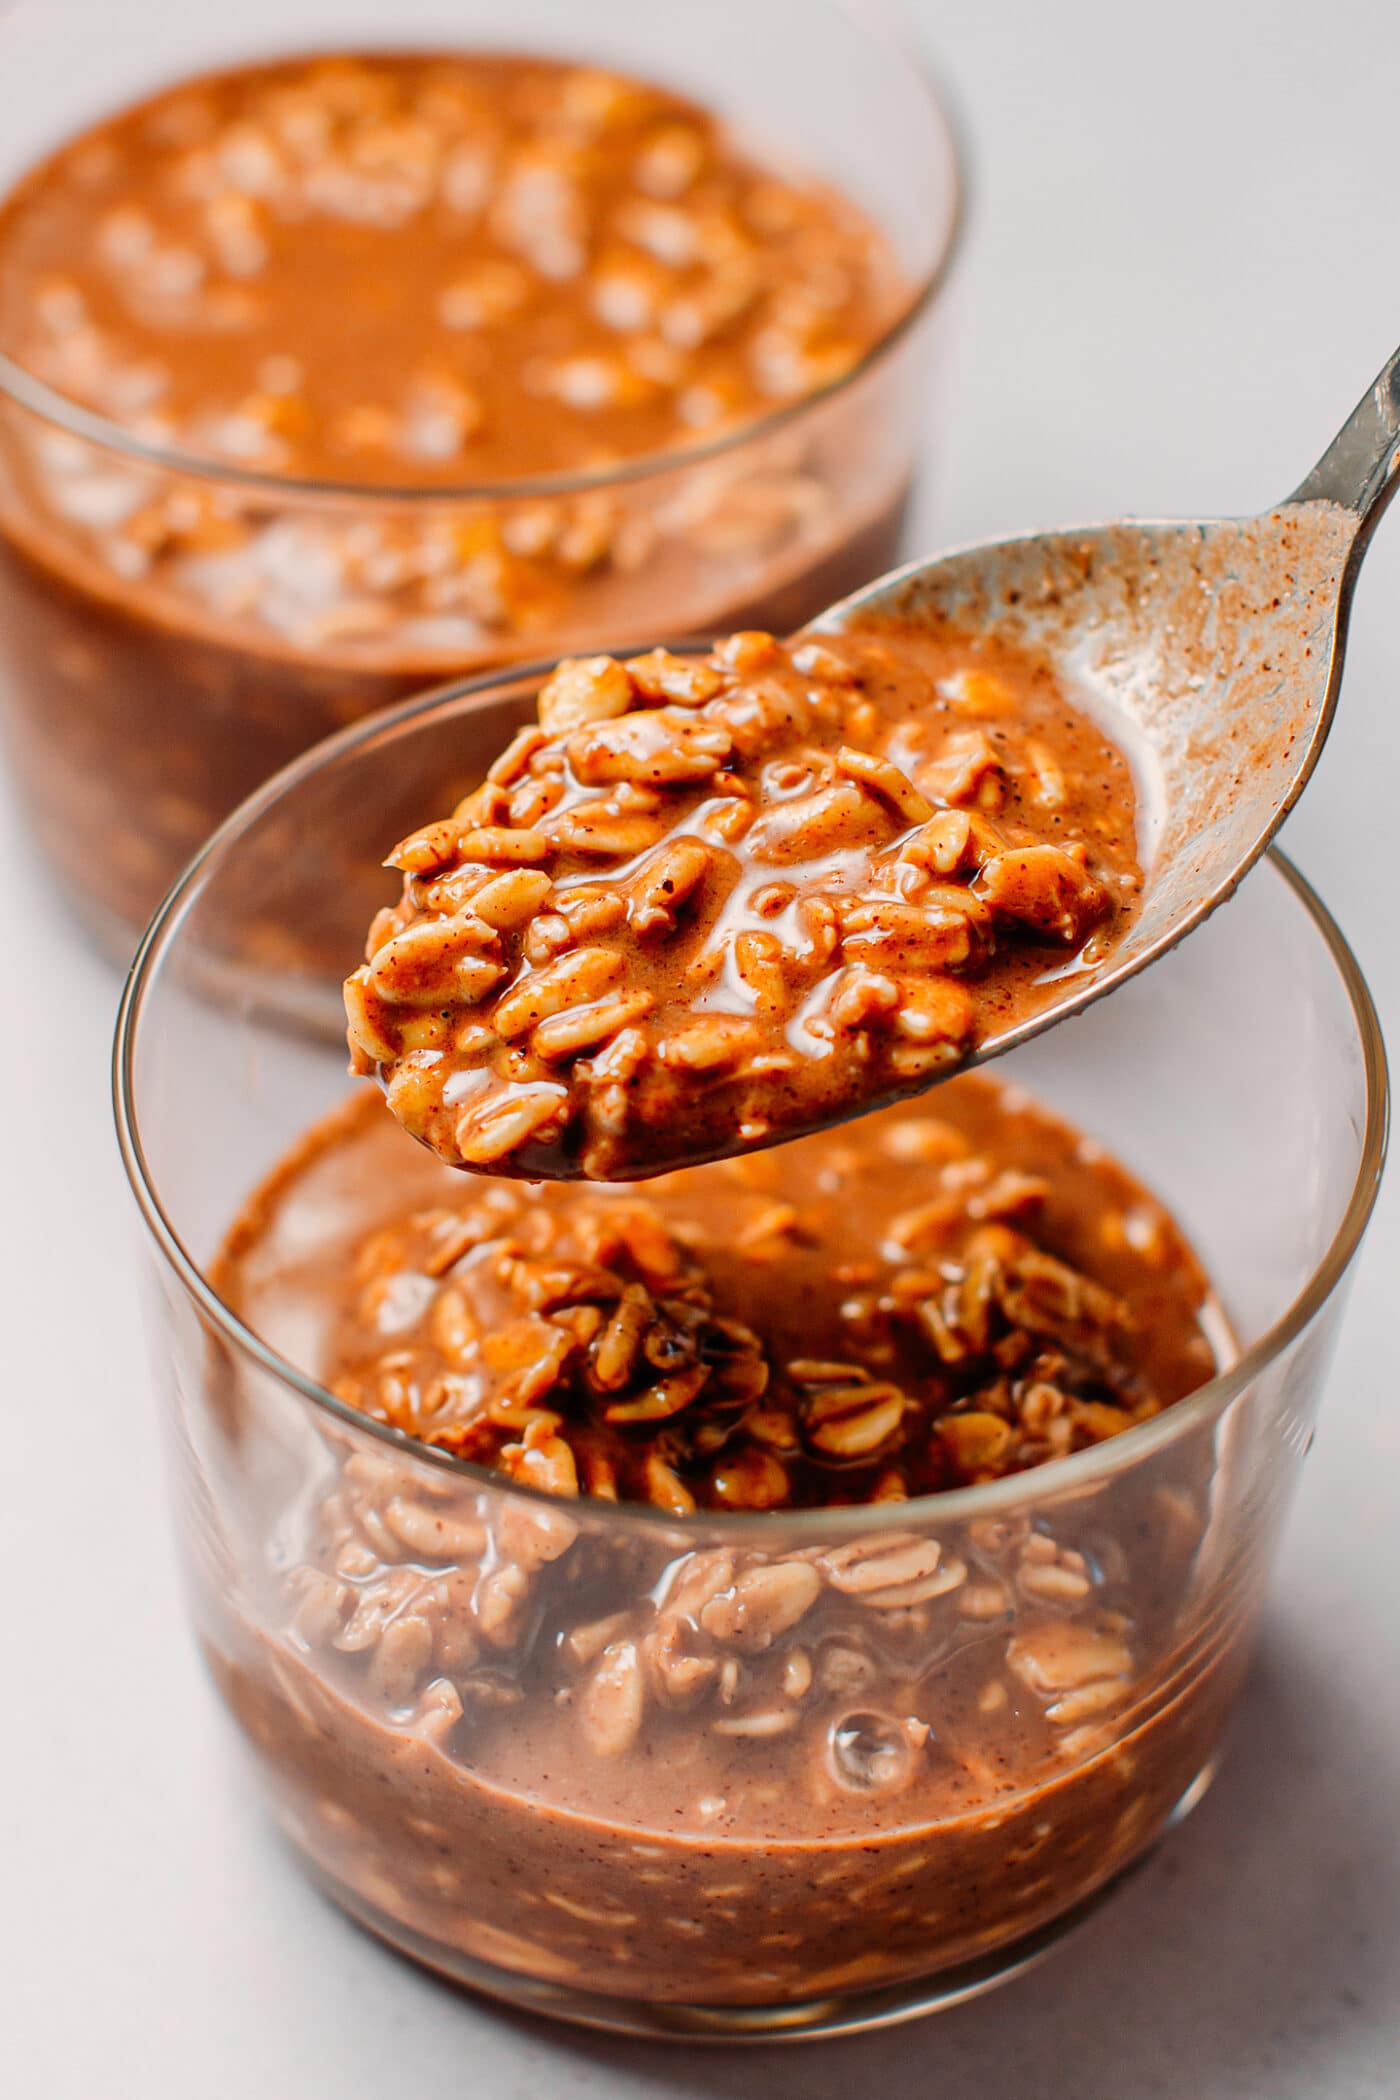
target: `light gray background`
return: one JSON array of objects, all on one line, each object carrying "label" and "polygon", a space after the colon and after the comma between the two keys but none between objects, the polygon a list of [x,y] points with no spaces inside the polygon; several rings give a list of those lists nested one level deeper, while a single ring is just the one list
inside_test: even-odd
[{"label": "light gray background", "polygon": [[[1384,1195],[1360,1269],[1321,1433],[1288,1534],[1263,1653],[1224,1775],[1190,1827],[1076,1943],[1034,1977],[983,2003],[882,2037],[782,2052],[665,2051],[570,2036],[453,1995],[360,1937],[292,1874],[244,1792],[180,1621],[132,1279],[133,1221],[108,1131],[105,1055],[116,984],[61,924],[8,810],[0,806],[5,1091],[0,1106],[0,1247],[5,1421],[0,1769],[0,2082],[20,2100],[382,2100],[387,2093],[501,2100],[577,2095],[830,2096],[876,2092],[884,2100],[1394,2100],[1400,2089],[1400,1424],[1395,1405],[1400,1185]],[[975,214],[958,289],[949,422],[921,517],[921,544],[1119,513],[1206,514],[1261,506],[1290,488],[1400,336],[1400,8],[1388,0],[906,0],[912,27],[958,83],[975,143]],[[1384,526],[1357,599],[1350,675],[1331,745],[1286,842],[1341,918],[1400,1043],[1400,514]]]}]

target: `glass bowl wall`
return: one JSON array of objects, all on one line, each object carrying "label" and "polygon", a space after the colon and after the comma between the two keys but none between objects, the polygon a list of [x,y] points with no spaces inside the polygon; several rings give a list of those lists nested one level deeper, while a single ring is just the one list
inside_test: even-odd
[{"label": "glass bowl wall", "polygon": [[[172,1436],[174,1501],[196,1634],[273,1812],[308,1869],[351,1913],[397,1946],[457,1979],[544,2011],[633,2031],[733,2035],[830,2031],[919,2012],[1016,1973],[1151,1848],[1209,1779],[1248,1660],[1281,1519],[1312,1433],[1345,1281],[1374,1198],[1385,1136],[1385,1062],[1370,999],[1340,934],[1299,876],[1275,854],[1188,943],[1112,998],[998,1066],[1124,1161],[1172,1209],[1211,1271],[1234,1333],[1235,1357],[1212,1383],[1148,1423],[1040,1471],[902,1506],[678,1520],[641,1506],[549,1501],[366,1422],[239,1325],[207,1281],[219,1239],[253,1187],[347,1091],[336,992],[389,875],[366,876],[391,836],[475,778],[530,707],[532,679],[435,696],[347,733],[281,776],[224,828],[167,902],[137,960],[116,1051],[119,1130],[147,1232],[153,1370]],[[733,1638],[730,1701],[678,1691],[665,1659],[705,1598],[805,1595],[798,1619]],[[935,1813],[890,1730],[913,1710],[940,1778]],[[1007,1704],[1042,1730],[1043,1754],[999,1767]],[[878,1598],[923,1567],[922,1592],[894,1623]],[[856,1592],[831,1576],[854,1556],[877,1570]]]},{"label": "glass bowl wall", "polygon": [[[663,629],[707,633],[750,624],[786,630],[896,561],[911,482],[935,393],[943,282],[961,221],[962,175],[950,123],[922,73],[867,13],[832,0],[692,0],[662,8],[609,0],[581,12],[567,0],[416,0],[387,14],[378,0],[248,0],[235,10],[124,0],[120,37],[111,35],[108,0],[19,0],[0,17],[0,190],[101,115],[187,76],[271,56],[319,50],[508,48],[578,56],[672,85],[720,111],[765,154],[835,181],[886,229],[911,286],[908,312],[851,372],[815,396],[698,448],[572,478],[434,490],[308,483],[141,442],[0,356],[0,722],[23,803],[56,883],[109,952],[125,961],[160,895],[215,824],[269,775],[336,728],[453,674],[547,653],[583,653]],[[446,613],[429,601],[442,549],[480,582]],[[100,64],[74,66],[74,49],[100,52]]]}]

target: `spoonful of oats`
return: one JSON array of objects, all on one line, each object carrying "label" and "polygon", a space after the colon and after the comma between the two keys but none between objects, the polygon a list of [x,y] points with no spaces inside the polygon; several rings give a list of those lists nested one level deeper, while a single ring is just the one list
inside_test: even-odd
[{"label": "spoonful of oats", "polygon": [[518,729],[467,799],[394,847],[403,896],[371,926],[365,963],[345,985],[353,1070],[379,1076],[397,1120],[454,1165],[526,1178],[632,1180],[782,1140],[928,1087],[957,1067],[998,1054],[1081,1008],[1159,956],[1229,894],[1283,821],[1316,762],[1336,701],[1352,582],[1400,462],[1400,352],[1290,500],[1247,521],[1106,525],[999,542],[907,568],[843,601],[792,640],[740,632],[703,653],[567,660],[541,684],[537,722]]}]

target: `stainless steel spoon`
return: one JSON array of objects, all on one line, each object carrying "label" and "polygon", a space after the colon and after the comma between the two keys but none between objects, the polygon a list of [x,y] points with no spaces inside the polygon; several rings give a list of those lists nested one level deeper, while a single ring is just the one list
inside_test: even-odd
[{"label": "stainless steel spoon", "polygon": [[[1225,900],[1267,846],[1304,787],[1322,749],[1337,699],[1352,590],[1371,533],[1400,479],[1400,356],[1398,350],[1313,471],[1276,509],[1242,520],[1107,524],[984,544],[904,567],[843,600],[810,624],[819,633],[851,623],[945,623],[955,631],[989,632],[1049,664],[1067,695],[1091,712],[1136,762],[1146,880],[1137,916],[1099,961],[1078,960],[1039,982],[1047,1002],[979,1041],[969,1061],[985,1063],[1083,1009],[1158,958]],[[377,839],[393,835],[380,792],[365,797],[362,774],[307,760],[336,808],[293,805],[264,854],[293,893],[312,894],[323,867],[299,874],[298,854],[320,855],[328,832],[344,843],[372,819]],[[478,778],[534,711],[538,678],[525,675],[444,719],[455,772]],[[442,742],[426,736],[412,778],[398,782],[402,831],[419,822],[443,776]],[[530,1178],[574,1178],[581,1170],[573,1151],[554,1144],[523,1147],[502,1170]],[[650,1172],[753,1147],[749,1139],[692,1151],[682,1120],[670,1134],[678,1153],[646,1155]],[[936,1077],[843,1103],[839,1121],[938,1083]],[[798,1134],[778,1121],[766,1143]]]},{"label": "stainless steel spoon", "polygon": [[1310,474],[1283,503],[1259,516],[1238,520],[1109,524],[989,543],[907,566],[843,600],[813,623],[830,631],[853,619],[938,617],[965,629],[988,629],[1050,661],[1069,694],[1096,714],[1138,762],[1140,799],[1148,810],[1147,879],[1138,918],[1102,963],[1067,973],[1055,1003],[978,1044],[973,1063],[1001,1054],[1097,1000],[1163,954],[1227,898],[1268,845],[1304,788],[1325,743],[1340,685],[1352,589],[1371,535],[1400,478],[1400,355],[1397,351]]}]

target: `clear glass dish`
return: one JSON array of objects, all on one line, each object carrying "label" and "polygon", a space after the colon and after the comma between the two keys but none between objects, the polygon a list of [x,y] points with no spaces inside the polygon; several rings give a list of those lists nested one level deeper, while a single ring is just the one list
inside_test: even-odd
[{"label": "clear glass dish", "polygon": [[[461,488],[326,486],[145,445],[0,356],[0,717],[22,798],[56,882],[111,954],[125,961],[160,895],[216,823],[273,771],[345,723],[450,676],[536,655],[585,652],[659,629],[710,633],[748,624],[786,630],[896,561],[917,453],[934,393],[935,314],[962,218],[962,170],[949,119],[923,74],[866,10],[831,0],[696,0],[659,9],[612,0],[581,12],[566,0],[419,0],[387,17],[378,0],[250,0],[235,10],[172,9],[162,0],[128,0],[114,41],[105,0],[19,0],[0,21],[0,191],[86,124],[182,77],[279,54],[339,48],[536,50],[601,62],[677,87],[723,113],[766,154],[824,175],[856,199],[889,235],[911,290],[907,312],[849,373],[817,393],[713,442],[581,476]],[[495,579],[471,619],[433,620],[420,602],[428,557],[443,545],[487,552]],[[100,66],[73,66],[74,48],[100,50]]]},{"label": "clear glass dish", "polygon": [[[124,1157],[147,1229],[153,1367],[171,1433],[173,1496],[196,1634],[274,1814],[309,1873],[370,1930],[450,1977],[542,2012],[637,2033],[729,2036],[827,2033],[903,2018],[987,1989],[1044,1952],[1150,1850],[1207,1785],[1245,1671],[1281,1518],[1311,1435],[1345,1286],[1382,1170],[1386,1069],[1375,1011],[1343,938],[1302,879],[1276,854],[1201,931],[1146,976],[999,1067],[1108,1148],[1170,1206],[1212,1274],[1235,1338],[1227,1369],[1187,1400],[1096,1449],[996,1483],[902,1505],[680,1520],[642,1505],[552,1501],[369,1423],[239,1325],[207,1280],[220,1238],[252,1188],[347,1088],[330,1017],[374,899],[332,870],[372,862],[400,811],[443,804],[424,784],[478,773],[529,705],[530,677],[432,696],[344,733],[273,781],[223,828],[165,903],[138,957],[118,1027],[115,1101]],[[296,922],[314,888],[322,962],[275,955],[266,929]],[[904,1803],[913,1756],[941,1760],[937,1812]],[[999,1730],[1012,1709],[1041,1746],[1006,1771]],[[710,1660],[699,1692],[672,1668],[698,1641]],[[912,1704],[930,1731],[917,1747],[899,1729]]]}]

